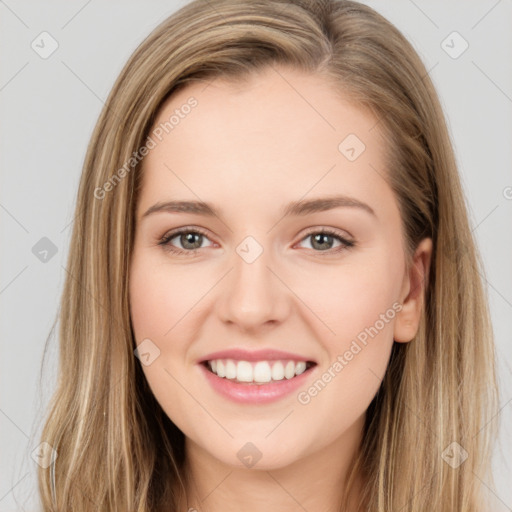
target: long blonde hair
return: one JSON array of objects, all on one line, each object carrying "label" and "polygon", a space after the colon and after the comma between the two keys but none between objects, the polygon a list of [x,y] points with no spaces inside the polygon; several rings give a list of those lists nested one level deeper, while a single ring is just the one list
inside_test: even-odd
[{"label": "long blonde hair", "polygon": [[[497,432],[491,419],[497,404],[494,345],[485,290],[482,283],[483,267],[471,231],[453,150],[437,94],[425,68],[412,46],[392,24],[368,6],[346,0],[222,0],[211,2],[193,1],[168,18],[143,41],[124,67],[107,100],[90,141],[79,186],[67,271],[60,309],[58,385],[51,401],[41,439],[55,449],[58,456],[48,468],[39,468],[38,481],[44,511],[137,511],[176,510],[179,490],[183,490],[184,435],[165,414],[151,392],[134,352],[135,344],[129,313],[128,279],[135,224],[134,214],[141,181],[141,162],[130,160],[147,141],[148,133],[165,99],[190,82],[222,76],[237,81],[266,66],[281,65],[324,76],[343,94],[376,115],[378,128],[389,141],[387,158],[389,182],[399,203],[409,257],[422,237],[432,237],[434,250],[419,332],[411,343],[395,343],[383,382],[368,410],[362,445],[348,484],[358,472],[365,477],[360,510],[384,512],[399,511],[475,512],[483,509],[480,479],[489,481],[491,447]],[[466,460],[457,465],[446,462],[454,452]]]}]

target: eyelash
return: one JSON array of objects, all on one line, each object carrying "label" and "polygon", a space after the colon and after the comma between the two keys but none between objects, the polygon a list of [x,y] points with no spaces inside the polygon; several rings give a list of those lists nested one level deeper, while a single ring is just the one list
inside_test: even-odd
[{"label": "eyelash", "polygon": [[[191,257],[196,256],[199,249],[185,250],[174,247],[170,243],[171,240],[181,234],[200,234],[207,238],[208,238],[208,234],[206,232],[199,228],[184,227],[165,235],[159,240],[158,245],[163,246],[164,249],[175,254]],[[341,246],[335,249],[330,249],[323,251],[318,251],[312,250],[320,255],[325,256],[336,254],[344,250],[352,248],[356,245],[354,241],[341,237],[338,231],[328,228],[316,228],[308,231],[300,241],[301,242],[312,235],[319,234],[329,235],[341,242]]]}]

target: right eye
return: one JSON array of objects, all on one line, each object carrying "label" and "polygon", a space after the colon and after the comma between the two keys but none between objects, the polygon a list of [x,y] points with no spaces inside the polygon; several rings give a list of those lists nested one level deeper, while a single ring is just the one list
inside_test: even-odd
[{"label": "right eye", "polygon": [[[193,256],[201,247],[204,240],[209,240],[205,232],[197,228],[180,228],[164,235],[164,237],[157,243],[165,248],[164,249],[173,253]],[[171,242],[176,238],[181,247],[177,247]]]}]

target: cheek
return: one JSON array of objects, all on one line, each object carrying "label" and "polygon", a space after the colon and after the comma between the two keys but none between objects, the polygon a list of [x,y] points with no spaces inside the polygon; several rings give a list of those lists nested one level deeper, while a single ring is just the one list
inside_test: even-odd
[{"label": "cheek", "polygon": [[161,285],[159,285],[158,271],[155,269],[144,264],[143,260],[137,260],[137,263],[133,264],[130,275],[130,309],[132,324],[136,339],[137,344],[146,338],[154,339],[163,332],[163,322],[166,305],[161,299]]},{"label": "cheek", "polygon": [[[363,415],[379,388],[382,379],[386,371],[393,343],[393,327],[395,318],[400,306],[397,301],[401,283],[400,262],[383,258],[374,260],[373,265],[367,262],[334,269],[328,279],[317,280],[314,287],[309,279],[304,285],[303,293],[308,293],[308,304],[333,332],[322,328],[318,336],[324,347],[327,357],[322,363],[321,371],[309,388],[302,389],[297,400],[309,412],[314,410],[316,416],[330,416],[332,428],[327,435],[336,436],[359,416]],[[319,282],[329,284],[328,288],[321,289]]]},{"label": "cheek", "polygon": [[134,256],[130,271],[129,291],[130,297],[130,316],[137,346],[148,338],[155,345],[150,345],[158,354],[150,364],[142,364],[142,368],[152,392],[168,416],[181,428],[187,427],[182,422],[187,415],[182,414],[191,399],[179,383],[185,381],[187,358],[187,350],[194,337],[193,306],[204,293],[197,289],[195,282],[191,283],[187,272],[182,272],[149,254],[141,252],[140,256]]},{"label": "cheek", "polygon": [[[401,259],[398,255],[381,250],[364,257],[355,258],[345,265],[333,266],[321,272],[302,277],[302,284],[297,283],[298,294],[303,297],[307,297],[307,304],[332,331],[325,339],[331,339],[335,348],[341,348],[360,333],[376,324],[385,338],[392,330],[395,314],[403,277]],[[384,324],[379,320],[387,313]]]},{"label": "cheek", "polygon": [[143,256],[135,260],[131,267],[130,280],[130,309],[133,328],[138,342],[147,337],[163,340],[170,339],[174,326],[185,320],[187,313],[203,294],[201,283],[207,284],[210,279],[203,281],[196,271],[194,271],[194,281],[190,280],[190,272],[168,265],[148,256]]}]

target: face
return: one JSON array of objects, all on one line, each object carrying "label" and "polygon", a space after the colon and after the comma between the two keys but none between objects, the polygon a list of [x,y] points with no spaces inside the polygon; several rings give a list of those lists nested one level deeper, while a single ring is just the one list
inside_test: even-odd
[{"label": "face", "polygon": [[[143,370],[154,395],[170,419],[184,432],[187,440],[212,459],[241,468],[254,458],[260,468],[277,468],[348,443],[354,443],[362,427],[366,409],[377,392],[387,366],[393,342],[408,342],[417,330],[421,302],[422,262],[428,261],[428,244],[421,246],[414,257],[415,266],[407,268],[398,202],[386,181],[385,146],[372,115],[347,101],[321,78],[283,69],[260,72],[242,86],[218,79],[206,87],[204,83],[190,85],[173,95],[162,109],[153,127],[151,148],[144,160],[143,185],[137,206],[137,226],[130,271],[130,313],[137,346],[141,344]],[[219,376],[207,368],[211,360]]]}]

